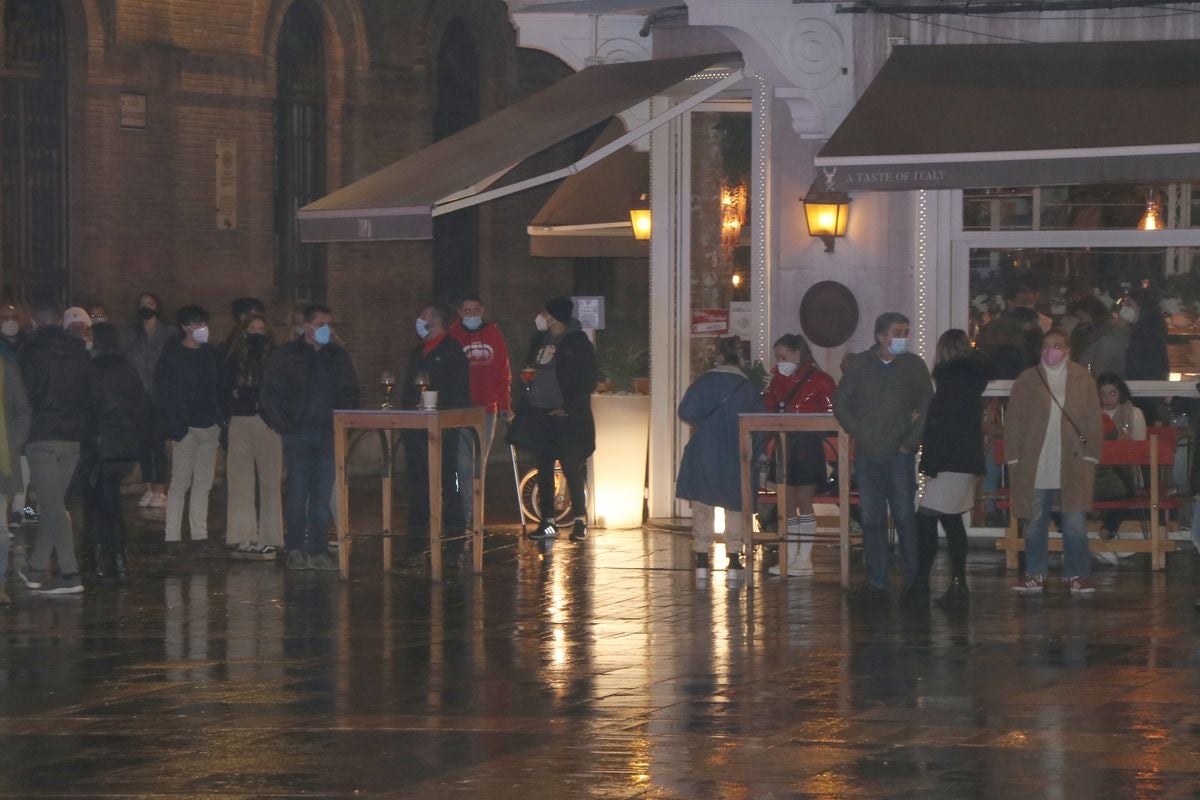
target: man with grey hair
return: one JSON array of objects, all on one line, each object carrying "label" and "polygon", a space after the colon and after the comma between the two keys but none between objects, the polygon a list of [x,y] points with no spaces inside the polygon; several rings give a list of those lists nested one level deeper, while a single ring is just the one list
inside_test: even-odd
[{"label": "man with grey hair", "polygon": [[921,441],[926,409],[932,394],[930,374],[923,358],[908,351],[909,320],[898,312],[887,312],[876,318],[874,346],[849,358],[833,399],[835,415],[843,428],[853,437],[855,448],[855,475],[859,491],[867,578],[854,597],[861,601],[879,601],[887,598],[889,563],[887,520],[889,507],[898,535],[905,586],[901,599],[903,605],[921,599],[922,587],[917,584],[917,547],[915,516],[915,453]]},{"label": "man with grey hair", "polygon": [[[67,333],[61,326],[62,317],[57,305],[41,304],[33,309],[34,332],[21,356],[20,367],[33,411],[33,419],[25,451],[30,464],[31,485],[39,500],[41,517],[33,551],[28,563],[17,568],[19,575],[29,589],[50,594],[74,594],[84,591],[76,558],[71,521],[65,505],[66,492],[77,467],[91,393],[92,364],[82,339]],[[47,572],[52,551],[56,553],[60,574],[53,578]]]}]

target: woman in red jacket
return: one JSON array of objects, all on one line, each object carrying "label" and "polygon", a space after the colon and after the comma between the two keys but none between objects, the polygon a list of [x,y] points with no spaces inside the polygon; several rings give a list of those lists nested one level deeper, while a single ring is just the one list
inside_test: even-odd
[{"label": "woman in red jacket", "polygon": [[[788,449],[787,481],[790,497],[796,498],[796,515],[787,517],[787,560],[789,576],[811,575],[812,571],[811,555],[816,528],[813,499],[817,487],[827,481],[827,468],[822,433],[794,433],[789,435]],[[766,411],[782,413],[833,413],[832,397],[836,387],[835,380],[816,365],[807,341],[799,334],[786,334],[778,339],[774,346],[775,365],[765,395]],[[779,574],[778,567],[772,567],[771,574]]]}]

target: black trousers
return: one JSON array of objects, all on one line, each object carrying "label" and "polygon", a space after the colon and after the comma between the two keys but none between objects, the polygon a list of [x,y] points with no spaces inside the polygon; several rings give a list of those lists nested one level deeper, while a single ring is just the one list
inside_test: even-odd
[{"label": "black trousers", "polygon": [[[410,488],[408,521],[407,552],[413,554],[423,551],[428,545],[428,533],[430,517],[430,500],[428,486],[428,444],[426,431],[420,430],[407,430],[402,432],[406,469]],[[465,527],[465,516],[457,481],[457,461],[460,430],[443,431],[442,444],[442,490],[443,538],[450,554],[461,551]]]},{"label": "black trousers", "polygon": [[85,494],[85,515],[92,545],[99,545],[108,555],[125,551],[127,533],[121,506],[121,481],[132,469],[133,461],[102,461],[86,485]]},{"label": "black trousers", "polygon": [[556,519],[554,482],[555,462],[561,467],[568,488],[573,516],[577,519],[586,519],[587,514],[586,487],[587,474],[586,459],[573,454],[579,449],[574,444],[571,418],[546,415],[544,430],[536,456],[540,509],[540,515],[545,522]]}]

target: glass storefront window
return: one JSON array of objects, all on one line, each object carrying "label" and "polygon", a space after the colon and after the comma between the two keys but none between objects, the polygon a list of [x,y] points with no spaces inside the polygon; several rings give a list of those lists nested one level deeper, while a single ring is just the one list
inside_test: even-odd
[{"label": "glass storefront window", "polygon": [[1014,188],[1012,189],[985,189],[964,191],[963,215],[963,230],[979,231],[1032,230],[1033,224],[1034,189],[1026,188]]},{"label": "glass storefront window", "polygon": [[1034,276],[1040,289],[1036,308],[1057,322],[1061,320],[1071,298],[1094,293],[1116,314],[1121,300],[1130,289],[1145,286],[1155,289],[1161,299],[1161,311],[1168,324],[1168,352],[1173,380],[1200,373],[1200,258],[1200,247],[1120,248],[1047,248],[972,248],[969,252],[970,317],[972,333],[1005,310],[1004,290],[1026,275]]},{"label": "glass storefront window", "polygon": [[1193,192],[1191,185],[1143,184],[1096,184],[1011,188],[969,189],[963,192],[963,231],[980,231],[1138,230],[1150,202],[1157,204],[1165,227],[1191,227],[1193,219],[1200,222],[1200,191]]}]

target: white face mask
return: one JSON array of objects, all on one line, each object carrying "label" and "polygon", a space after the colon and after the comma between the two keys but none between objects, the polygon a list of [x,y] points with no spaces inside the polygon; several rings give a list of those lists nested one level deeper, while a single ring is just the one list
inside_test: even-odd
[{"label": "white face mask", "polygon": [[1130,324],[1136,323],[1138,319],[1138,310],[1130,306],[1126,305],[1120,308],[1118,314],[1120,318]]},{"label": "white face mask", "polygon": [[206,326],[196,328],[192,332],[192,339],[198,344],[206,344],[209,340],[209,328]]},{"label": "white face mask", "polygon": [[535,319],[535,328],[542,333],[548,330],[548,323],[544,315],[539,314]]},{"label": "white face mask", "polygon": [[19,334],[20,330],[19,323],[15,320],[8,320],[0,324],[0,334],[4,335],[5,337],[14,338]]},{"label": "white face mask", "polygon": [[776,368],[780,374],[785,377],[789,377],[796,372],[798,365],[793,362],[785,362],[787,361],[777,363]]},{"label": "white face mask", "polygon": [[908,338],[892,338],[889,348],[889,352],[894,356],[904,354],[907,350]]}]

